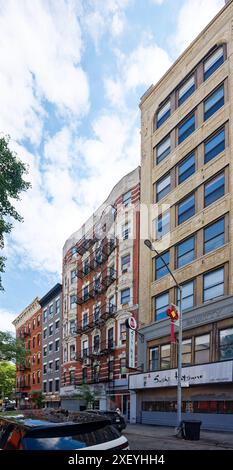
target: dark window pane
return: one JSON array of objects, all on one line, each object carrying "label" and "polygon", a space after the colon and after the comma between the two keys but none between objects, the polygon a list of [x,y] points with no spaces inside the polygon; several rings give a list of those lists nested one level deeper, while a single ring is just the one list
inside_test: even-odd
[{"label": "dark window pane", "polygon": [[191,217],[195,214],[195,195],[193,194],[187,198],[178,205],[178,224],[180,224],[182,223]]},{"label": "dark window pane", "polygon": [[[169,272],[167,268],[161,258],[161,256],[155,259],[155,279],[159,279],[164,276]],[[169,266],[169,257],[170,259],[169,251],[165,252],[167,253],[162,254],[162,256],[166,264]]]},{"label": "dark window pane", "polygon": [[168,309],[169,305],[169,297],[168,293],[165,293],[155,298],[155,321],[160,320],[164,318],[167,318],[166,310]]},{"label": "dark window pane", "polygon": [[165,105],[161,107],[157,114],[157,128],[159,128],[169,117],[171,113],[170,105],[170,101],[168,101]]},{"label": "dark window pane", "polygon": [[225,238],[224,231],[224,218],[223,218],[208,227],[204,230],[204,253],[207,253],[214,250],[223,245],[224,245]]},{"label": "dark window pane", "polygon": [[204,63],[204,80],[207,80],[211,74],[223,64],[224,60],[224,58],[223,47],[221,47],[211,55]]},{"label": "dark window pane", "polygon": [[190,155],[184,160],[179,164],[178,170],[178,174],[179,184],[180,184],[192,175],[195,171],[195,154],[193,153]]},{"label": "dark window pane", "polygon": [[194,247],[195,243],[194,241],[194,237],[190,237],[190,238],[183,242],[178,245],[177,246],[177,266],[178,268],[183,266],[193,261],[194,259]]},{"label": "dark window pane", "polygon": [[179,144],[185,140],[195,129],[195,115],[194,113],[190,116],[178,126],[178,142]]},{"label": "dark window pane", "polygon": [[206,301],[211,300],[220,296],[224,295],[224,268],[220,268],[204,275],[204,284],[203,288],[204,292],[204,301]]},{"label": "dark window pane", "polygon": [[225,130],[223,129],[217,134],[216,134],[210,139],[205,143],[205,151],[204,162],[206,163],[212,159],[217,155],[222,152],[225,148]]},{"label": "dark window pane", "polygon": [[224,88],[222,85],[221,87],[217,89],[214,93],[204,101],[204,120],[206,120],[210,117],[219,109],[224,105]]},{"label": "dark window pane", "polygon": [[205,207],[211,204],[218,199],[224,195],[225,189],[225,182],[224,173],[221,173],[221,174],[214,178],[209,182],[205,184]]}]

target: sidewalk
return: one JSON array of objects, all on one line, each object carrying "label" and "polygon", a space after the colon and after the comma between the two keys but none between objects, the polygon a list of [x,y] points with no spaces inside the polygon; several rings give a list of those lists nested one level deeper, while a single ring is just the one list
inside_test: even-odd
[{"label": "sidewalk", "polygon": [[178,439],[175,435],[175,429],[171,427],[155,426],[136,424],[128,424],[124,432],[124,433],[129,440],[135,443],[140,442],[142,438],[147,438],[154,446],[156,442],[156,447],[165,449],[174,448],[181,449],[194,448],[199,449],[203,448],[208,449],[224,449],[233,450],[233,433],[224,432],[200,431],[200,441],[190,441],[182,439]]}]

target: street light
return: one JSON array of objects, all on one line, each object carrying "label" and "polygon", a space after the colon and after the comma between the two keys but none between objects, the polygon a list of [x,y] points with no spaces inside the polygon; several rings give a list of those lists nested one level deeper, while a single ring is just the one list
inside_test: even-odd
[{"label": "street light", "polygon": [[180,301],[179,312],[179,326],[178,349],[178,356],[177,373],[178,371],[177,378],[177,429],[179,429],[181,425],[182,407],[182,396],[181,385],[182,363],[182,287],[180,286],[162,255],[153,247],[152,243],[149,239],[145,239],[144,243],[149,249],[157,254],[160,258],[165,266],[172,277],[178,289],[179,293]]}]

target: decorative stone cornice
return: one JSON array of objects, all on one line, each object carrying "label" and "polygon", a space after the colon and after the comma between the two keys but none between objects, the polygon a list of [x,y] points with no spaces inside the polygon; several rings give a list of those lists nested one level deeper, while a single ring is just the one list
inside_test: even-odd
[{"label": "decorative stone cornice", "polygon": [[40,304],[39,303],[39,298],[37,297],[20,313],[12,323],[15,327],[16,329],[21,327],[25,322],[31,319],[34,314],[38,312],[41,308]]}]

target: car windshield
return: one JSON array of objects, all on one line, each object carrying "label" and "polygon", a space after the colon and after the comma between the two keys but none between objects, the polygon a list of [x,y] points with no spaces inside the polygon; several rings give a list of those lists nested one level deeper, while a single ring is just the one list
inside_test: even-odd
[{"label": "car windshield", "polygon": [[104,443],[116,439],[120,437],[120,435],[116,429],[111,426],[105,426],[102,428],[80,434],[74,434],[73,436],[71,431],[69,431],[69,435],[64,435],[64,431],[60,437],[58,432],[54,433],[56,435],[52,436],[50,431],[49,435],[46,435],[46,430],[41,431],[41,433],[37,433],[35,437],[29,435],[22,440],[23,448],[27,450],[70,450],[79,449]]}]

